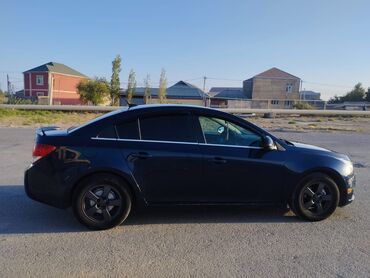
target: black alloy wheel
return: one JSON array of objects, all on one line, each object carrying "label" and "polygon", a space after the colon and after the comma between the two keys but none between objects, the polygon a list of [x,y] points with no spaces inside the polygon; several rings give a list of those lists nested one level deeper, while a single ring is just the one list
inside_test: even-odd
[{"label": "black alloy wheel", "polygon": [[302,181],[296,189],[291,202],[292,207],[291,207],[295,214],[307,220],[314,221],[319,221],[327,218],[334,212],[338,205],[339,201],[339,192],[338,187],[334,181],[329,176],[319,173],[308,175],[303,181]]},{"label": "black alloy wheel", "polygon": [[91,229],[106,229],[111,228],[120,224],[126,219],[130,212],[131,208],[131,194],[127,187],[120,178],[113,175],[105,174],[98,174],[84,180],[78,187],[74,195],[73,202],[74,213],[80,222]]}]

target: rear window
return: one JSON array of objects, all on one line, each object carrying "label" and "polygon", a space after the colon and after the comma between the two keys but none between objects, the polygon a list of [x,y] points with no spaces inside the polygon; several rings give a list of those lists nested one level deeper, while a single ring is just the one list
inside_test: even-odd
[{"label": "rear window", "polygon": [[98,137],[101,138],[117,138],[116,132],[114,126],[110,126],[105,128],[99,133]]},{"label": "rear window", "polygon": [[185,114],[181,114],[177,115],[171,114],[173,115],[162,115],[154,116],[146,118],[140,118],[140,123],[141,139],[144,140],[166,141],[181,142],[196,142],[196,137],[190,126],[190,117]]},{"label": "rear window", "polygon": [[139,134],[138,123],[137,119],[134,120],[125,122],[118,125],[116,127],[117,132],[120,139],[140,139]]}]

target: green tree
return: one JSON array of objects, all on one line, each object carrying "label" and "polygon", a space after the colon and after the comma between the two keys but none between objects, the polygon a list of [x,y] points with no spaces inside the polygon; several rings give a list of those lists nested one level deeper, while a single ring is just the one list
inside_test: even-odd
[{"label": "green tree", "polygon": [[342,101],[341,102],[341,97],[340,97],[336,95],[335,96],[329,99],[328,102],[329,103],[331,104],[336,103],[341,103]]},{"label": "green tree", "polygon": [[159,103],[161,103],[161,104],[166,102],[166,94],[167,82],[166,73],[164,69],[162,69],[160,77],[158,92],[158,95]]},{"label": "green tree", "polygon": [[352,91],[348,92],[347,94],[342,97],[342,101],[363,101],[365,96],[365,87],[364,89],[361,83],[357,83]]},{"label": "green tree", "polygon": [[144,80],[144,87],[145,85],[144,94],[144,103],[146,104],[150,101],[151,95],[150,78],[149,74],[148,73]]},{"label": "green tree", "polygon": [[110,92],[111,104],[114,105],[118,105],[119,101],[120,93],[120,82],[119,75],[121,71],[121,58],[118,54],[112,62],[112,72],[110,86]]},{"label": "green tree", "polygon": [[80,94],[80,98],[83,103],[87,103],[91,102],[93,105],[97,105],[105,103],[108,99],[110,94],[110,88],[108,82],[103,78],[94,78],[96,79],[88,80],[84,80],[80,82],[77,86],[78,93]]},{"label": "green tree", "polygon": [[136,88],[136,75],[132,68],[129,74],[127,89],[127,101],[130,105],[131,104],[133,96],[134,96]]},{"label": "green tree", "polygon": [[329,103],[339,103],[347,101],[364,101],[365,97],[365,89],[362,85],[361,83],[357,83],[354,88],[343,96],[340,97],[336,96],[332,97],[334,98],[329,99]]},{"label": "green tree", "polygon": [[370,87],[369,87],[366,93],[365,100],[369,102],[370,102]]}]

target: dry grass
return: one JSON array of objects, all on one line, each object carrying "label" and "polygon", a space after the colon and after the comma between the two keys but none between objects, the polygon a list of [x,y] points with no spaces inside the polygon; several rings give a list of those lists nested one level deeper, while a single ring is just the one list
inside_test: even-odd
[{"label": "dry grass", "polygon": [[344,117],[340,116],[336,117],[318,117],[298,116],[296,117],[277,117],[273,119],[267,119],[258,117],[248,118],[246,119],[268,130],[305,131],[342,131],[353,132],[370,133],[370,117]]},{"label": "dry grass", "polygon": [[35,110],[29,110],[7,109],[0,109],[0,126],[17,127],[21,127],[28,126],[35,127],[49,125],[56,125],[62,127],[67,127],[79,125],[96,117],[103,113],[83,112],[71,112],[57,111]]}]

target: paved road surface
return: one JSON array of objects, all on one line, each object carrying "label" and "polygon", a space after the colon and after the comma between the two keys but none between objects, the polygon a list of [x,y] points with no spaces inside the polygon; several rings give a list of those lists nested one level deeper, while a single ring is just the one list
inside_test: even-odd
[{"label": "paved road surface", "polygon": [[29,200],[23,190],[23,170],[31,161],[34,133],[33,129],[0,128],[1,139],[0,146],[0,277],[52,277],[95,277],[102,275],[113,277],[187,277],[191,276],[222,277],[370,277],[370,147],[370,135],[362,134],[316,133],[279,133],[286,138],[315,144],[349,154],[356,164],[357,179],[356,200],[352,205],[340,209],[328,220],[317,223],[304,222],[289,213],[272,209],[254,210],[243,208],[203,208],[157,209],[130,216],[126,225],[109,231],[89,232],[74,219],[71,212],[57,209]]}]

